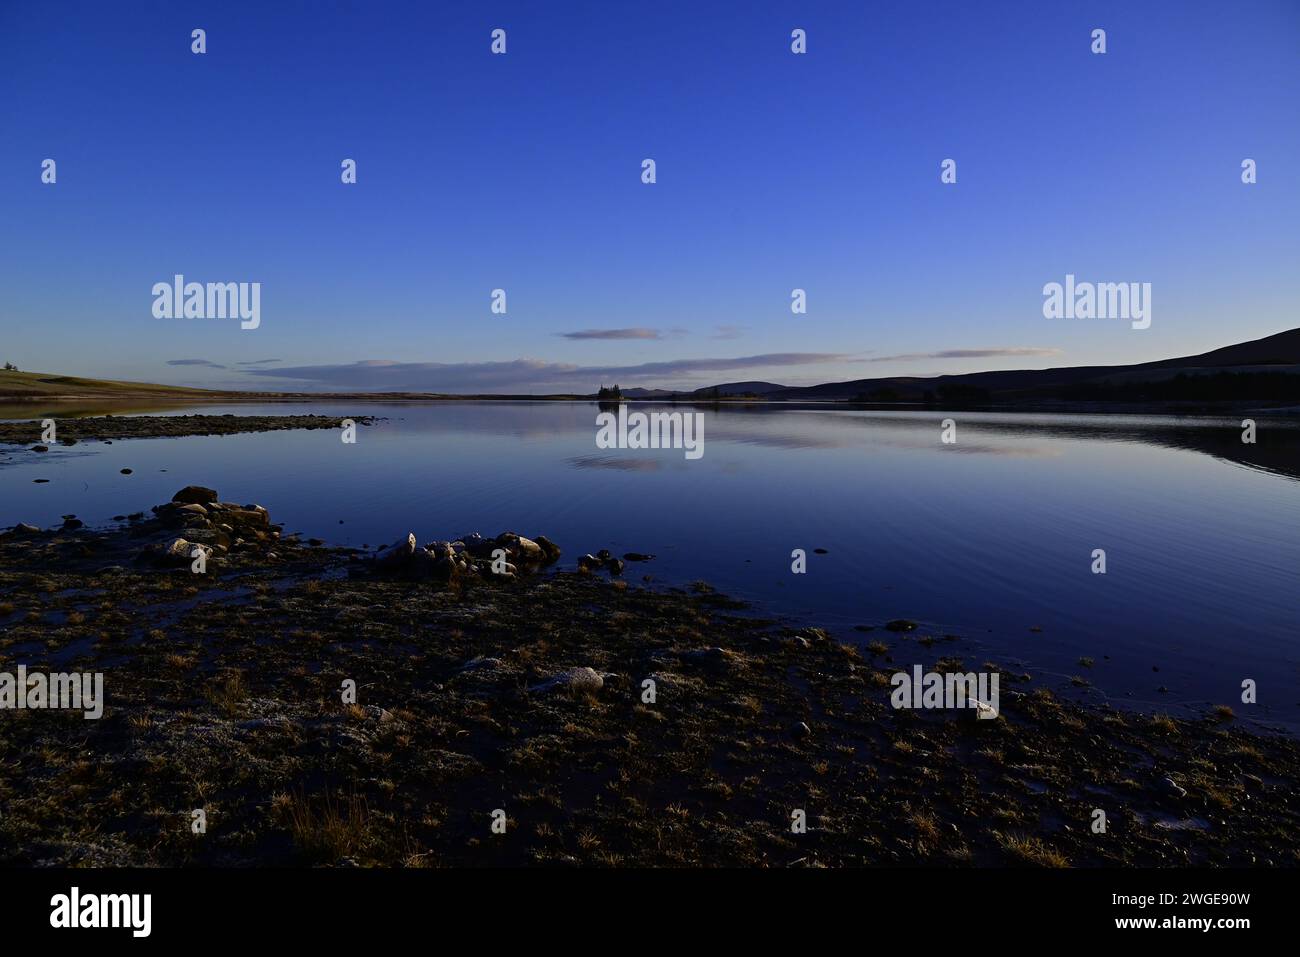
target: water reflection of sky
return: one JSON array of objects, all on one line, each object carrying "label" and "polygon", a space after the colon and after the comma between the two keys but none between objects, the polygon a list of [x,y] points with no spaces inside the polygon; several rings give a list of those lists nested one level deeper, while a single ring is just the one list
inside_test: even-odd
[{"label": "water reflection of sky", "polygon": [[[1300,615],[1300,434],[1294,423],[1260,420],[1257,445],[1242,446],[1240,420],[858,412],[820,409],[703,409],[705,456],[689,462],[680,450],[599,450],[593,404],[453,403],[313,406],[312,411],[384,415],[349,447],[329,431],[88,443],[40,454],[15,449],[0,455],[0,526],[22,521],[49,525],[68,512],[94,523],[156,504],[187,483],[211,485],[229,499],[262,503],[289,528],[344,544],[380,544],[414,530],[421,540],[506,529],[553,537],[569,559],[600,548],[655,553],[656,562],[629,570],[671,583],[702,579],[772,610],[841,629],[908,616],[934,631],[961,634],[970,666],[1001,654],[1063,677],[1080,672],[1077,658],[1092,657],[1091,683],[1121,701],[1148,701],[1173,711],[1179,704],[1239,703],[1242,678],[1258,680],[1262,712],[1290,722],[1300,717],[1296,628]],[[275,414],[307,410],[278,405],[201,411]],[[793,548],[808,550],[808,575],[789,573]],[[1092,549],[1107,549],[1108,575],[1090,573]],[[940,421],[957,420],[957,445],[940,443]]]}]

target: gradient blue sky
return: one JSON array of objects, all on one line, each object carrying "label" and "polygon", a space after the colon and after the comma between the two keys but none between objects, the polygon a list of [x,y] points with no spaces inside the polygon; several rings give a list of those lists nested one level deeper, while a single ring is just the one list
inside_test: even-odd
[{"label": "gradient blue sky", "polygon": [[[592,389],[601,382],[684,387],[753,378],[796,384],[873,376],[1137,361],[1194,353],[1300,326],[1300,2],[761,3],[0,3],[0,355],[25,369],[218,387],[532,391]],[[1123,322],[1044,319],[1041,286],[1070,272],[1085,280],[1152,282],[1153,325],[1142,332]],[[236,322],[154,319],[150,287],[180,272],[193,281],[261,281],[262,328],[243,332]],[[657,338],[572,338],[566,333],[646,329]],[[791,288],[808,290],[808,316],[790,314]],[[492,28],[508,30],[508,55],[488,53]],[[358,160],[358,185],[339,183],[342,158]],[[946,358],[949,350],[1058,350]],[[490,313],[489,291],[507,290],[508,316]],[[1257,160],[1259,184],[1241,185],[1240,161]],[[809,53],[790,53],[792,28],[808,30]],[[57,159],[58,185],[41,185],[40,162]],[[1092,28],[1107,29],[1109,53],[1090,53]],[[190,53],[192,28],[207,29],[208,54]],[[939,165],[957,159],[958,184],[941,185]],[[657,160],[658,184],[639,182],[644,157]]]}]

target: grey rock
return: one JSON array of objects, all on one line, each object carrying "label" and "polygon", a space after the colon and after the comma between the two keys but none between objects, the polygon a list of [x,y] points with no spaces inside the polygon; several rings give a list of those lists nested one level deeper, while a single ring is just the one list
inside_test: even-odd
[{"label": "grey rock", "polygon": [[188,527],[181,530],[179,535],[186,540],[213,546],[228,544],[229,538],[222,532],[206,528],[192,528]]},{"label": "grey rock", "polygon": [[1158,784],[1158,788],[1164,795],[1178,799],[1185,798],[1188,792],[1169,777],[1164,777]]},{"label": "grey rock", "polygon": [[546,681],[532,687],[530,691],[546,693],[561,690],[573,692],[597,693],[604,687],[604,675],[587,666],[574,668],[556,675]]},{"label": "grey rock", "polygon": [[196,558],[195,550],[201,550],[205,555],[205,559],[211,559],[213,550],[208,546],[191,542],[184,538],[178,537],[153,545],[146,549],[145,555],[160,564],[171,565],[188,565]]},{"label": "grey rock", "polygon": [[381,566],[400,566],[410,561],[417,551],[416,536],[412,531],[405,539],[382,551],[375,556],[374,561]]},{"label": "grey rock", "polygon": [[682,661],[692,663],[710,670],[721,671],[732,668],[736,663],[735,656],[722,648],[716,647],[693,649],[679,653],[679,657]]}]

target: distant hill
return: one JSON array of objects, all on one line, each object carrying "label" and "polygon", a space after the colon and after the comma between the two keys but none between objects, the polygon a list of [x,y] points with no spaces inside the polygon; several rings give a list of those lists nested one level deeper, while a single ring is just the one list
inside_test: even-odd
[{"label": "distant hill", "polygon": [[691,394],[698,397],[709,396],[715,393],[721,396],[765,396],[780,392],[788,391],[788,387],[768,382],[758,381],[746,381],[742,382],[727,383],[694,390]]},{"label": "distant hill", "polygon": [[[714,398],[759,399],[766,401],[817,401],[983,403],[1002,405],[1067,402],[1123,402],[1244,400],[1300,405],[1300,328],[1225,347],[1198,355],[1127,365],[1064,367],[1036,370],[992,371],[930,377],[896,377],[861,379],[796,388],[759,380],[726,383],[688,391],[632,387],[622,391],[624,399],[706,401]],[[28,372],[0,371],[0,400],[154,398],[193,401],[320,400],[332,398],[368,398],[424,400],[517,399],[579,400],[596,398],[595,393],[539,395],[499,394],[481,396],[423,393],[222,391]]]},{"label": "distant hill", "polygon": [[789,387],[773,383],[760,381],[747,381],[743,382],[727,383],[690,390],[677,390],[646,388],[629,388],[620,390],[624,398],[641,400],[672,399],[697,400],[718,397],[766,397],[775,393],[787,391]]},{"label": "distant hill", "polygon": [[[1300,398],[1293,392],[1300,382],[1300,328],[1218,349],[1199,355],[1128,365],[1064,367],[1035,370],[992,371],[930,377],[895,377],[853,380],[785,390],[769,394],[766,398],[788,400],[922,401],[926,399],[1011,402],[1029,399],[1119,399],[1137,401],[1155,398]],[[1234,391],[1259,394],[1228,394]]]},{"label": "distant hill", "polygon": [[185,387],[112,380],[105,380],[41,373],[13,371],[0,371],[0,399],[15,400],[73,397],[78,398],[105,398],[158,396],[164,398],[190,397],[199,398],[219,398],[224,393]]},{"label": "distant hill", "polygon": [[647,400],[650,399],[664,399],[671,398],[680,394],[671,390],[659,389],[629,388],[620,390],[621,394],[627,398]]},{"label": "distant hill", "polygon": [[1300,327],[1255,340],[1224,347],[1196,356],[1149,363],[1132,368],[1174,366],[1229,367],[1233,366],[1300,365]]}]

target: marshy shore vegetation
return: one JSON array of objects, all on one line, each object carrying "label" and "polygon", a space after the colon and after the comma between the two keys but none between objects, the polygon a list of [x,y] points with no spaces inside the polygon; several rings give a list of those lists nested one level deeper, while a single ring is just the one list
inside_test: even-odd
[{"label": "marshy shore vegetation", "polygon": [[[402,866],[510,865],[965,866],[1294,865],[1300,862],[1300,821],[1294,799],[1300,747],[1287,735],[1250,732],[1225,708],[1191,720],[1072,703],[1030,674],[967,658],[963,640],[880,623],[868,644],[838,639],[815,625],[768,620],[701,583],[680,590],[655,586],[645,556],[593,564],[581,549],[546,555],[551,569],[492,576],[465,547],[418,550],[434,561],[375,562],[370,555],[284,534],[264,510],[189,488],[174,501],[105,528],[16,526],[0,535],[0,668],[104,672],[106,705],[100,721],[57,710],[0,712],[0,862],[7,865]],[[1001,715],[978,721],[971,712],[896,710],[889,705],[890,673],[910,667],[922,639],[939,641],[938,670],[996,668],[1003,674]],[[481,573],[432,574],[437,557],[447,553]],[[192,571],[192,546],[204,543],[205,573]],[[515,560],[520,536],[505,535],[481,544],[503,543]],[[1106,814],[1106,833],[1093,831],[1097,809]],[[205,831],[194,833],[195,810],[204,811]]]}]

